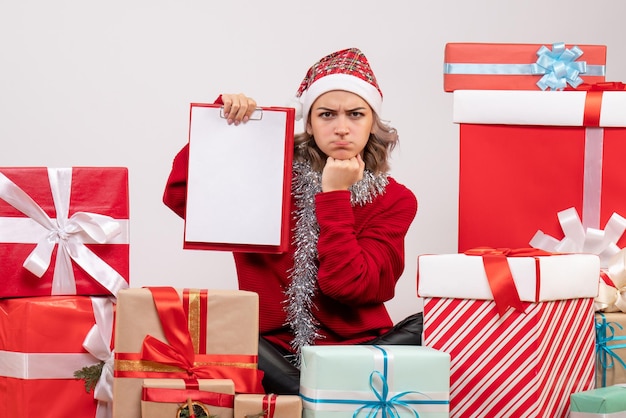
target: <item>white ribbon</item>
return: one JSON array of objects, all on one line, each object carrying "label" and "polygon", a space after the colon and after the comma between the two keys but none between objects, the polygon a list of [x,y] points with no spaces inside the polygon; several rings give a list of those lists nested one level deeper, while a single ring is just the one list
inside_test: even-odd
[{"label": "white ribbon", "polygon": [[532,247],[551,252],[570,253],[585,253],[598,255],[600,259],[601,268],[606,268],[611,258],[621,250],[616,244],[626,230],[626,219],[614,212],[606,225],[604,230],[593,228],[584,228],[576,209],[572,207],[558,213],[559,222],[564,233],[564,238],[559,240],[538,230],[530,241]]},{"label": "white ribbon", "polygon": [[622,249],[611,258],[606,273],[611,280],[614,286],[609,285],[602,280],[600,280],[598,295],[594,302],[596,311],[615,312],[621,311],[626,313],[626,249]]},{"label": "white ribbon", "polygon": [[121,231],[120,223],[111,217],[89,212],[77,212],[68,218],[71,190],[72,168],[48,168],[48,175],[57,217],[54,221],[45,212],[30,196],[0,172],[0,198],[45,228],[48,232],[44,238],[39,240],[36,247],[23,263],[23,267],[40,277],[48,270],[54,248],[58,243],[57,255],[54,270],[51,294],[76,294],[76,286],[72,263],[72,259],[115,297],[121,288],[127,288],[128,284],[121,275],[85,246],[85,236],[99,244],[109,244]]},{"label": "white ribbon", "polygon": [[97,364],[97,362],[91,354],[87,353],[25,353],[0,350],[0,376],[21,379],[75,379],[74,372],[88,366]]},{"label": "white ribbon", "polygon": [[95,323],[87,335],[82,345],[91,355],[104,363],[101,375],[94,389],[94,397],[97,401],[96,418],[108,418],[112,417],[113,385],[113,376],[114,354],[111,348],[111,342],[113,329],[114,313],[113,303],[110,299],[101,297],[99,298],[91,297],[95,321]]},{"label": "white ribbon", "polygon": [[547,251],[563,253],[583,253],[599,255],[601,270],[607,273],[618,288],[613,288],[607,284],[600,278],[599,282],[598,295],[594,300],[595,310],[621,310],[626,312],[626,267],[625,254],[616,244],[626,230],[626,219],[614,212],[603,230],[592,228],[584,228],[576,209],[572,207],[558,213],[558,218],[565,237],[560,241],[553,237],[546,234],[539,230],[530,241],[530,246]]}]

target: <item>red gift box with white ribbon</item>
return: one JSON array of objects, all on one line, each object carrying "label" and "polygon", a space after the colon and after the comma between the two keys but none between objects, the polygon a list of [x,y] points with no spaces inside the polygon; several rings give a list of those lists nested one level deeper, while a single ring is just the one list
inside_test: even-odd
[{"label": "red gift box with white ribbon", "polygon": [[626,92],[622,83],[605,83],[569,91],[506,91],[466,90],[454,92],[453,120],[460,125],[459,209],[458,248],[460,252],[479,246],[526,248],[538,231],[557,240],[564,238],[563,221],[557,214],[570,208],[581,217],[581,227],[574,222],[572,238],[577,242],[567,241],[556,251],[571,252],[573,248],[587,249],[593,247],[594,254],[604,252],[603,259],[610,257],[626,244],[626,235],[622,235],[626,222],[626,184],[623,180],[622,156],[626,154]]},{"label": "red gift box with white ribbon", "polygon": [[0,297],[12,297],[77,294],[82,295],[116,295],[120,289],[128,287],[129,275],[129,218],[128,173],[127,168],[109,167],[85,167],[63,168],[29,167],[2,167],[0,171],[0,291]]},{"label": "red gift box with white ribbon", "polygon": [[[113,364],[112,339],[115,307],[110,297],[71,296],[32,297],[0,299],[0,380],[0,417],[43,416],[50,418],[65,418],[73,416],[100,418],[110,418],[112,407]],[[90,393],[86,391],[85,381],[74,376],[78,370],[102,364],[102,371]]]}]

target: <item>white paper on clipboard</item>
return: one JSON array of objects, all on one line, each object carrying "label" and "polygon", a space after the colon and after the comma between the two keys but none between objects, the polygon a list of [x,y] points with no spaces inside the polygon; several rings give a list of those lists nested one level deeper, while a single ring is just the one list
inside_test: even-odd
[{"label": "white paper on clipboard", "polygon": [[283,219],[283,204],[285,160],[286,150],[286,132],[288,114],[284,111],[258,110],[248,122],[230,126],[222,116],[220,107],[191,106],[189,140],[189,162],[185,238],[185,242],[234,244],[258,246],[277,246],[281,244],[281,230]]}]

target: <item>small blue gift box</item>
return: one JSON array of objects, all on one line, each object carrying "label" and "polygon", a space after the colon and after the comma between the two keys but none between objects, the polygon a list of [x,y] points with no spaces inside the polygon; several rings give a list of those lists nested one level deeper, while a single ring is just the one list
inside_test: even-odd
[{"label": "small blue gift box", "polygon": [[576,393],[570,395],[570,418],[626,418],[626,385],[615,385]]},{"label": "small blue gift box", "polygon": [[427,347],[415,346],[336,345],[302,347],[300,392],[303,402],[303,418],[340,418],[358,416],[368,417],[381,416],[394,417],[449,418],[449,392],[450,358],[449,354]]}]

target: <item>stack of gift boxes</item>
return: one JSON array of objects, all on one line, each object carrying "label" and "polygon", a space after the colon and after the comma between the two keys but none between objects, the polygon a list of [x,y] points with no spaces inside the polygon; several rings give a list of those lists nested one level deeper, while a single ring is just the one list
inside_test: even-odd
[{"label": "stack of gift boxes", "polygon": [[[72,168],[33,168],[0,168],[0,416],[103,417],[111,409],[112,357],[115,295],[128,286],[129,268],[129,233],[128,174],[125,168],[76,167]],[[77,379],[76,373],[85,379]]]},{"label": "stack of gift boxes", "polygon": [[450,416],[455,417],[531,417],[604,416],[605,411],[592,405],[601,398],[616,411],[626,411],[624,401],[626,389],[617,385],[626,382],[626,261],[623,248],[626,242],[626,189],[620,159],[626,149],[626,85],[605,82],[606,47],[598,45],[450,43],[445,48],[444,90],[453,94],[453,121],[459,124],[460,141],[458,253],[418,256],[418,294],[424,298],[424,344],[451,354],[450,389]]},{"label": "stack of gift boxes", "polygon": [[302,406],[299,396],[271,396],[263,394],[257,362],[258,326],[258,296],[251,292],[163,288],[129,289],[129,202],[127,169],[118,167],[84,167],[62,168],[30,167],[0,167],[0,278],[0,416],[91,417],[103,418],[213,416],[232,418],[239,408],[238,416],[301,416]]}]

